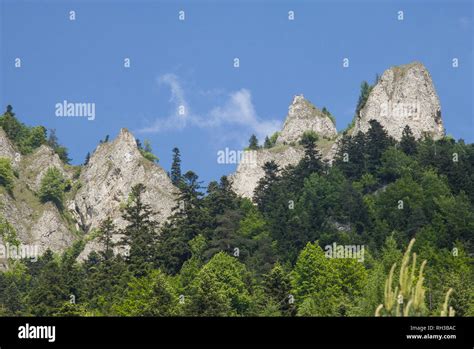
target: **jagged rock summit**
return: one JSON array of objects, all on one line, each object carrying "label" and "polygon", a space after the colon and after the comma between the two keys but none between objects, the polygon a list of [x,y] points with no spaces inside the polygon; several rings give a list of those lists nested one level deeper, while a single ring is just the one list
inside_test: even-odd
[{"label": "jagged rock summit", "polygon": [[296,95],[291,103],[282,131],[280,132],[276,142],[278,144],[288,144],[295,143],[300,140],[305,131],[313,131],[321,137],[332,138],[338,134],[334,123],[330,116],[324,113],[312,104],[301,95]]},{"label": "jagged rock summit", "polygon": [[401,138],[404,127],[408,124],[415,137],[419,138],[426,134],[434,139],[442,138],[445,133],[441,117],[441,109],[439,100],[430,75],[426,67],[421,62],[414,62],[409,64],[392,67],[385,71],[370,93],[365,105],[356,119],[353,134],[357,134],[359,131],[366,132],[369,127],[369,121],[373,119],[377,120],[391,136],[398,140]]},{"label": "jagged rock summit", "polygon": [[132,187],[140,182],[147,187],[142,200],[151,206],[156,213],[155,219],[160,222],[166,219],[175,205],[176,188],[172,184],[166,172],[158,165],[144,158],[137,147],[136,138],[126,129],[121,129],[117,138],[111,142],[105,142],[100,144],[92,155],[88,163],[82,170],[79,180],[82,185],[73,199],[68,205],[83,231],[87,233],[99,226],[100,222],[110,217],[118,228],[122,228],[125,222],[121,218],[122,213],[120,208],[127,199]]},{"label": "jagged rock summit", "polygon": [[304,155],[304,151],[298,142],[306,131],[313,131],[319,136],[318,147],[321,152],[324,159],[330,161],[334,155],[335,149],[333,146],[337,133],[334,123],[329,115],[324,113],[303,97],[303,95],[296,95],[289,107],[289,111],[282,130],[279,134],[274,147],[267,149],[250,150],[245,151],[236,171],[230,177],[234,191],[241,196],[249,198],[253,198],[254,191],[260,179],[264,174],[262,167],[267,161],[274,161],[282,168],[291,165],[296,165]]}]

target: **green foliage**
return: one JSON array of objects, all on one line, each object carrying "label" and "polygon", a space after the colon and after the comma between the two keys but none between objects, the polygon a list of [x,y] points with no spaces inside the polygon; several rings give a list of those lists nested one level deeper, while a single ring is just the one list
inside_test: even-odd
[{"label": "green foliage", "polygon": [[252,134],[249,140],[249,144],[247,148],[249,150],[257,150],[261,147],[258,144],[258,140],[256,136],[253,134]]},{"label": "green foliage", "polygon": [[114,305],[113,309],[116,314],[120,316],[169,316],[178,315],[178,296],[168,280],[169,277],[158,270],[154,270],[148,275],[140,277],[133,277],[129,284],[124,296],[121,301]]},{"label": "green foliage", "polygon": [[188,243],[199,234],[209,236],[210,225],[212,223],[207,211],[204,207],[201,190],[201,185],[196,174],[191,171],[187,171],[184,175],[179,187],[180,191],[172,214],[162,231],[158,240],[158,248],[157,255],[158,264],[163,271],[170,274],[177,274],[185,261],[191,257],[191,251]]},{"label": "green foliage", "polygon": [[19,242],[16,230],[2,214],[0,212],[0,238],[3,243],[10,245],[18,246],[21,243]]},{"label": "green foliage", "polygon": [[329,111],[326,107],[323,107],[322,110],[323,115],[324,115],[329,118],[334,125],[336,125],[336,121],[335,118]]},{"label": "green foliage", "polygon": [[364,107],[366,103],[371,91],[373,87],[372,85],[371,87],[367,81],[363,81],[361,84],[360,89],[360,93],[357,104],[355,112],[355,117],[359,117],[360,112]]},{"label": "green foliage", "polygon": [[292,274],[292,278],[293,294],[299,310],[299,315],[306,316],[335,316],[339,315],[339,300],[342,295],[342,292],[338,278],[337,270],[330,260],[326,258],[323,251],[317,243],[308,243],[305,248],[301,251]]},{"label": "green foliage", "polygon": [[40,189],[38,193],[39,198],[42,202],[46,202],[51,201],[59,208],[63,208],[64,192],[66,185],[66,181],[61,172],[55,167],[50,167],[46,172],[41,181]]},{"label": "green foliage", "polygon": [[[384,294],[384,303],[379,305],[375,311],[375,316],[425,316],[427,312],[425,301],[426,290],[424,284],[425,279],[424,272],[427,262],[425,259],[418,268],[417,265],[417,254],[411,252],[416,239],[412,239],[409,244],[405,253],[402,259],[398,275],[398,283],[395,283],[395,288],[393,288],[395,278],[394,274],[397,263],[393,264],[385,283]],[[454,316],[455,312],[452,307],[448,307],[449,297],[454,289],[449,289],[446,294],[443,306],[441,312],[441,316]]]},{"label": "green foliage", "polygon": [[272,305],[275,307],[275,311],[279,311],[279,314],[289,316],[294,315],[295,309],[291,293],[291,281],[289,275],[279,263],[276,263],[272,270],[265,277],[263,283],[265,293],[267,297],[267,306]]},{"label": "green foliage", "polygon": [[279,134],[279,132],[278,132],[273,133],[269,138],[268,135],[265,139],[264,144],[264,148],[269,149],[275,146],[277,138],[278,138]]},{"label": "green foliage", "polygon": [[[342,136],[340,148],[332,168],[321,160],[314,133],[308,132],[301,139],[305,155],[297,165],[280,168],[274,161],[263,164],[264,175],[256,187],[253,200],[239,198],[233,191],[231,179],[225,176],[218,181],[210,181],[205,194],[196,173],[189,171],[182,175],[179,150],[175,149],[170,177],[179,191],[171,217],[161,226],[155,220],[156,214],[143,201],[144,185],[130,188],[130,196],[123,208],[124,229],[117,229],[111,219],[105,219],[94,235],[101,249],[91,253],[83,263],[77,260],[88,238],[77,242],[62,254],[45,253],[37,262],[9,260],[9,270],[0,273],[0,314],[8,316],[50,315],[59,316],[373,316],[378,307],[378,315],[443,315],[474,316],[474,269],[472,265],[474,218],[474,146],[448,137],[435,141],[428,138],[416,141],[407,127],[400,142],[391,139],[380,124],[372,122],[368,132]],[[66,182],[57,169],[47,169],[38,196],[61,204]],[[324,250],[335,243],[339,246],[363,245],[364,261],[325,254]],[[0,215],[1,240],[15,246],[20,243],[14,227]],[[17,183],[5,162],[0,162],[0,176]],[[18,124],[9,114],[7,122],[10,135],[21,134]],[[415,236],[417,241],[404,255],[398,246],[406,246]],[[265,147],[272,147],[277,135],[265,140]],[[117,247],[112,237],[119,233],[123,238]],[[21,194],[21,185],[12,189],[12,195]],[[404,303],[397,306],[399,294]]]},{"label": "green foliage", "polygon": [[172,149],[173,155],[173,157],[171,169],[171,173],[170,175],[172,183],[176,186],[178,186],[179,185],[182,178],[181,169],[181,160],[180,153],[179,149],[176,147]]},{"label": "green foliage", "polygon": [[228,255],[225,253],[221,252],[216,255],[201,269],[191,287],[191,299],[187,309],[188,315],[199,316],[210,316],[245,315],[250,305],[250,299],[248,273],[244,265],[235,258]]},{"label": "green foliage", "polygon": [[157,156],[153,154],[153,152],[150,141],[149,140],[145,140],[144,142],[144,146],[143,147],[139,147],[139,150],[142,156],[148,160],[152,162],[158,162],[159,160]]},{"label": "green foliage", "polygon": [[67,148],[59,144],[58,137],[57,138],[55,129],[50,129],[49,132],[49,136],[47,142],[47,143],[55,152],[63,162],[67,164],[70,163],[70,160]]},{"label": "green foliage", "polygon": [[[158,238],[157,229],[158,223],[153,219],[154,213],[149,205],[143,202],[142,196],[147,188],[142,184],[134,185],[129,196],[129,201],[123,212],[122,218],[127,222],[127,226],[122,231],[123,237],[120,244],[125,247],[129,247],[129,252],[127,258],[131,270],[135,276],[142,276],[147,274],[152,268],[155,262],[156,246],[157,236]],[[113,228],[109,223],[111,222],[106,222],[107,227],[104,230],[113,230]]]},{"label": "green foliage", "polygon": [[417,150],[417,145],[415,137],[414,137],[410,128],[407,124],[402,133],[402,137],[400,141],[400,147],[403,152],[408,155],[412,155],[416,154]]},{"label": "green foliage", "polygon": [[43,126],[29,127],[20,122],[12,111],[12,108],[9,104],[5,113],[0,118],[0,127],[2,127],[9,139],[15,144],[22,154],[27,154],[32,152],[33,150],[46,143],[46,130]]},{"label": "green foliage", "polygon": [[14,175],[13,168],[12,168],[10,160],[5,158],[0,158],[0,186],[3,186],[6,190],[11,192],[13,188],[14,184]]}]

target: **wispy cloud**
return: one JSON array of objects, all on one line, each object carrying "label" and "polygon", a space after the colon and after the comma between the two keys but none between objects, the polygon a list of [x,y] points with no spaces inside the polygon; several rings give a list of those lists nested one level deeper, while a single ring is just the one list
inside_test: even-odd
[{"label": "wispy cloud", "polygon": [[179,81],[177,76],[173,74],[167,74],[160,76],[157,80],[158,84],[163,85],[168,85],[171,91],[171,96],[169,101],[176,106],[184,106],[187,111],[188,104],[185,99],[184,92],[180,82]]},{"label": "wispy cloud", "polygon": [[[144,133],[157,133],[172,130],[179,130],[188,127],[196,127],[206,129],[213,129],[231,127],[234,129],[238,127],[249,132],[254,133],[261,139],[280,129],[281,125],[281,121],[277,120],[264,120],[257,113],[253,104],[252,99],[251,92],[245,88],[225,94],[221,89],[214,90],[222,92],[218,94],[220,99],[224,98],[219,105],[213,107],[208,110],[201,113],[194,113],[191,109],[185,97],[185,93],[180,80],[175,74],[165,74],[157,79],[158,85],[166,85],[170,89],[171,95],[169,101],[173,106],[173,111],[166,117],[157,118],[148,126],[138,131]],[[184,114],[179,113],[179,107],[184,108]],[[242,135],[248,137],[247,132]]]}]

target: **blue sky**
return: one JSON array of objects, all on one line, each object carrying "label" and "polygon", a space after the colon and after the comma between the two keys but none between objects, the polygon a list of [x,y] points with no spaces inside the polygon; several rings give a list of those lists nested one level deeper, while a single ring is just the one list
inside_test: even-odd
[{"label": "blue sky", "polygon": [[[217,151],[224,149],[240,150],[253,132],[262,137],[282,125],[293,96],[301,93],[319,108],[326,106],[336,118],[338,130],[342,130],[352,119],[362,80],[372,81],[388,67],[418,60],[424,63],[430,71],[441,102],[443,118],[447,133],[470,142],[474,141],[473,82],[473,6],[471,1],[448,0],[444,1],[243,1],[39,1],[1,0],[1,37],[0,105],[12,104],[18,117],[25,123],[55,128],[62,144],[68,147],[74,164],[82,163],[86,153],[93,150],[105,135],[116,136],[121,127],[129,128],[139,139],[149,139],[163,167],[169,171],[172,147],[181,148],[184,170],[192,169],[206,182],[234,171],[235,165],[217,164]],[[55,115],[55,104],[63,101],[96,103],[96,118],[92,121],[82,118],[60,118]],[[185,105],[185,116],[176,114],[178,105]],[[349,68],[342,68],[342,61],[346,56],[350,61]],[[178,21],[179,10],[185,10],[185,21]],[[288,21],[288,11],[295,11],[295,21]],[[14,68],[15,58],[21,58],[22,68]],[[459,58],[459,67],[454,69],[451,64],[453,58]],[[76,21],[69,21],[70,10],[76,11]],[[398,10],[404,11],[404,21],[397,21]],[[131,68],[123,67],[124,58],[130,58]],[[240,68],[233,68],[234,58],[240,58]]]}]

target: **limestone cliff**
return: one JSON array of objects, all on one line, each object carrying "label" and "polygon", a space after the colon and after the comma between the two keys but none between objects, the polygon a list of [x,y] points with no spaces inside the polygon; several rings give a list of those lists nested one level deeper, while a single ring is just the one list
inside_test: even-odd
[{"label": "limestone cliff", "polygon": [[337,131],[334,123],[331,119],[328,114],[325,114],[302,96],[304,95],[296,95],[289,107],[289,110],[283,127],[277,139],[277,144],[289,144],[298,142],[305,131],[313,131],[321,137],[328,138],[330,139],[337,135]]},{"label": "limestone cliff", "polygon": [[158,165],[153,163],[142,156],[137,146],[136,141],[132,134],[127,129],[121,129],[117,138],[113,141],[100,144],[92,155],[89,162],[82,170],[79,179],[81,185],[74,198],[68,202],[68,207],[73,214],[82,229],[86,233],[99,226],[100,222],[110,216],[118,228],[124,227],[124,223],[121,217],[120,207],[127,199],[131,189],[135,184],[142,183],[147,187],[143,198],[144,202],[148,203],[157,214],[155,218],[160,222],[168,217],[175,202],[176,189],[172,184],[166,172]]},{"label": "limestone cliff", "polygon": [[260,179],[264,174],[262,167],[264,163],[273,160],[282,168],[291,165],[295,165],[300,161],[304,154],[302,147],[298,143],[305,131],[314,131],[319,137],[317,144],[318,148],[321,152],[324,160],[331,162],[336,150],[334,146],[337,135],[337,131],[333,122],[330,117],[322,112],[301,95],[296,95],[289,107],[289,111],[282,130],[279,134],[275,146],[269,149],[262,149],[245,152],[242,160],[239,164],[235,173],[230,176],[234,190],[238,195],[249,198],[253,198],[253,193]]},{"label": "limestone cliff", "polygon": [[0,186],[0,216],[14,227],[19,241],[23,245],[36,246],[39,255],[49,248],[57,253],[70,246],[79,237],[72,226],[71,227],[66,216],[52,203],[41,203],[36,193],[39,187],[42,176],[49,167],[57,167],[68,179],[72,176],[50,147],[43,145],[31,154],[23,157],[7,137],[4,131],[0,127],[0,157],[7,158],[11,160],[16,172],[13,189],[10,193]]},{"label": "limestone cliff", "polygon": [[369,122],[372,118],[378,121],[393,138],[400,140],[404,126],[409,125],[415,137],[419,138],[426,134],[435,139],[442,138],[445,132],[441,118],[441,109],[439,99],[435,90],[430,74],[424,65],[418,62],[414,62],[410,64],[392,67],[384,72],[380,79],[371,92],[364,107],[356,119],[353,135],[359,131],[366,132],[369,127]]},{"label": "limestone cliff", "polygon": [[[143,199],[156,213],[155,219],[161,223],[168,217],[175,204],[177,190],[172,184],[165,171],[159,166],[144,158],[138,149],[135,138],[128,130],[122,129],[118,137],[112,142],[101,143],[91,157],[89,163],[81,168],[81,173],[77,179],[79,168],[64,164],[49,146],[43,145],[27,155],[21,155],[0,127],[0,157],[9,158],[14,165],[16,173],[11,193],[0,185],[0,216],[13,226],[22,245],[36,245],[40,255],[48,248],[56,252],[60,252],[71,246],[73,242],[79,239],[85,239],[87,243],[81,258],[87,257],[88,252],[102,248],[90,233],[107,217],[111,217],[119,229],[125,225],[121,217],[122,213],[120,209],[126,201],[132,186],[142,182],[146,187]],[[58,209],[52,202],[41,203],[38,194],[43,176],[50,167],[56,167],[71,184],[70,189],[65,193],[66,203],[64,209]]]}]

